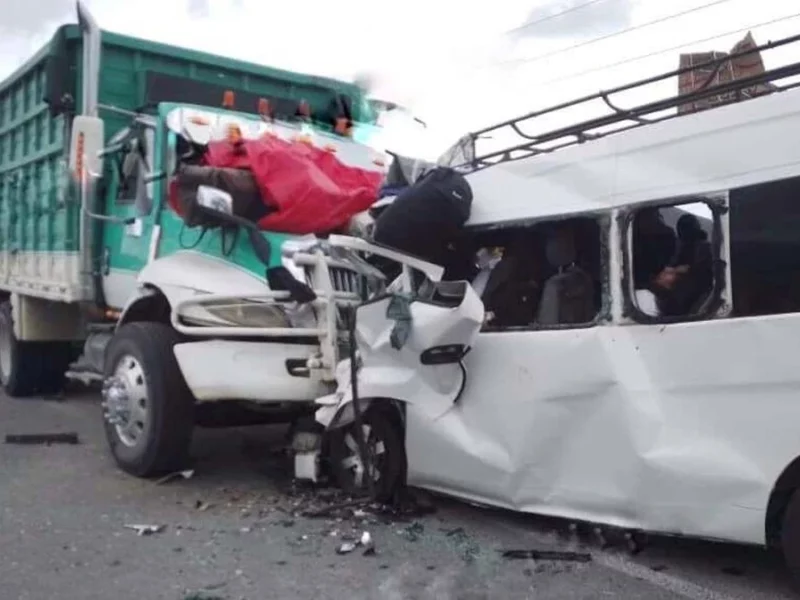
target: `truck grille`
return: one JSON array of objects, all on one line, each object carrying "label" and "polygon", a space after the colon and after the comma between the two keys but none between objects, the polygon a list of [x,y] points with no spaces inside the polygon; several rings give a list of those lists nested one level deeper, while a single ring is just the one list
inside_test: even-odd
[{"label": "truck grille", "polygon": [[354,293],[360,296],[365,288],[362,276],[352,270],[341,267],[329,267],[330,276],[334,290],[340,292]]}]

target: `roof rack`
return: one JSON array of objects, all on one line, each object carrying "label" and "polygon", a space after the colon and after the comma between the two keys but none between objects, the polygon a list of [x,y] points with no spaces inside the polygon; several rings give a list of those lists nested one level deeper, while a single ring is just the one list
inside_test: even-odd
[{"label": "roof rack", "polygon": [[[446,154],[443,160],[461,171],[470,172],[506,162],[527,158],[609,135],[685,115],[679,110],[660,116],[655,113],[726,94],[733,95],[735,102],[769,93],[783,91],[800,86],[800,81],[781,86],[771,83],[800,74],[800,62],[762,72],[756,75],[712,85],[717,74],[728,61],[800,41],[800,34],[738,52],[728,54],[710,61],[681,68],[662,74],[529,113],[468,134],[459,140]],[[620,108],[612,100],[610,96],[636,89],[701,69],[711,69],[706,81],[693,91],[629,108]],[[608,114],[538,134],[527,134],[519,127],[523,122],[550,115],[601,99],[612,112]],[[516,145],[480,155],[476,154],[476,141],[505,129],[510,130],[525,141]],[[605,132],[595,130],[616,126],[620,126]],[[708,109],[694,108],[690,113]]]}]

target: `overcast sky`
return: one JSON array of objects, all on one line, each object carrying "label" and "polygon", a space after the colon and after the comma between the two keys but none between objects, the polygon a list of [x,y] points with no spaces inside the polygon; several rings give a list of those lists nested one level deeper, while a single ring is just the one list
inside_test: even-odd
[{"label": "overcast sky", "polygon": [[[754,25],[800,13],[800,5],[784,0],[717,0],[717,4],[673,19],[669,16],[709,4],[715,0],[499,0],[469,3],[459,0],[405,0],[396,3],[359,0],[280,2],[260,0],[85,0],[101,28],[288,69],[351,79],[366,72],[372,75],[376,94],[406,104],[429,124],[433,144],[446,145],[461,133],[556,102],[677,67],[680,51],[728,50],[751,27],[758,43],[800,32],[800,16],[760,27]],[[58,24],[74,20],[74,0],[32,0],[17,3],[2,0],[5,6],[0,24],[0,77],[4,77],[48,40]],[[800,59],[799,45],[767,55],[768,66]],[[744,30],[709,41],[698,41],[736,30]],[[667,93],[676,92],[671,81]],[[685,48],[662,51],[688,44]]]}]

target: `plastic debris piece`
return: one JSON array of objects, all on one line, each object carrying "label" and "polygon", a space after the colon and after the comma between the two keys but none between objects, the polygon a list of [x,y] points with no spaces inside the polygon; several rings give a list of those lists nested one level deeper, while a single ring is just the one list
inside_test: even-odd
[{"label": "plastic debris piece", "polygon": [[514,549],[516,550],[506,550],[502,551],[502,558],[517,559],[528,559],[552,561],[585,562],[590,562],[592,559],[591,554],[582,552],[561,551],[539,550],[534,549],[524,550]]},{"label": "plastic debris piece", "polygon": [[165,529],[165,525],[143,524],[127,524],[123,527],[136,531],[137,535],[142,536],[150,535],[160,533]]},{"label": "plastic debris piece", "polygon": [[80,443],[77,433],[71,432],[65,433],[22,434],[9,434],[5,436],[5,444],[36,445],[65,444],[75,445]]},{"label": "plastic debris piece", "polygon": [[371,535],[369,531],[364,531],[361,536],[359,541],[359,545],[364,549],[363,556],[372,556],[376,554],[374,542]]},{"label": "plastic debris piece", "polygon": [[214,505],[200,500],[195,501],[195,508],[200,511],[202,512],[206,511]]},{"label": "plastic debris piece", "polygon": [[344,542],[337,547],[336,552],[341,555],[348,554],[352,552],[357,548],[357,544],[352,542]]},{"label": "plastic debris piece", "polygon": [[190,470],[177,471],[169,474],[159,479],[154,483],[157,485],[161,485],[166,483],[175,479],[182,478],[185,480],[187,480],[193,477],[195,473],[193,469],[188,469]]},{"label": "plastic debris piece", "polygon": [[458,527],[448,530],[444,530],[447,537],[458,537],[460,538],[466,536],[466,532],[463,527]]}]

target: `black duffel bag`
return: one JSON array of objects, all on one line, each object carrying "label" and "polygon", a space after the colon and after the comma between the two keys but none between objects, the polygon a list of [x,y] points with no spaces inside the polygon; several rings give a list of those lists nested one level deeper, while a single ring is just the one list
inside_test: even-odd
[{"label": "black duffel bag", "polygon": [[401,191],[393,202],[380,214],[375,223],[373,238],[376,243],[439,265],[444,264],[449,246],[458,237],[470,215],[473,197],[471,188],[465,177],[451,168],[437,167],[427,173],[411,186]]}]

